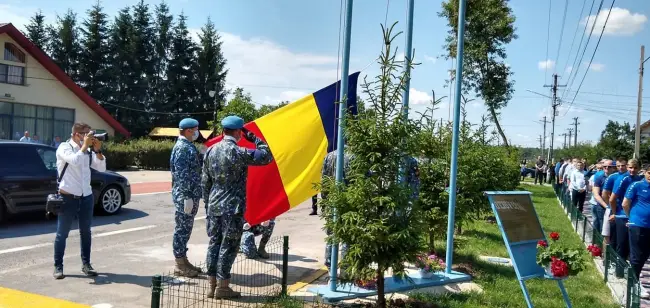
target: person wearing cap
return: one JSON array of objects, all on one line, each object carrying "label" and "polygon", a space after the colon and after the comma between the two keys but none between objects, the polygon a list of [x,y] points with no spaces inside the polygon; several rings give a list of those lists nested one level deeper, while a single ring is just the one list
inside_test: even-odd
[{"label": "person wearing cap", "polygon": [[[211,146],[207,151],[204,159],[202,181],[203,197],[207,207],[206,228],[210,239],[206,258],[209,286],[207,297],[216,299],[241,297],[240,293],[232,290],[229,286],[232,265],[237,255],[245,221],[244,216],[246,209],[246,187],[248,167],[266,165],[273,161],[273,156],[267,143],[245,128],[243,119],[237,116],[227,116],[221,121],[224,137],[221,141]],[[243,138],[254,144],[255,149],[247,149],[236,144]]]},{"label": "person wearing cap", "polygon": [[196,119],[186,118],[180,121],[179,126],[180,134],[172,150],[170,161],[170,167],[172,175],[172,197],[175,208],[175,229],[173,239],[173,252],[175,259],[176,265],[174,270],[176,275],[190,277],[195,277],[201,273],[201,269],[191,264],[187,258],[187,244],[192,232],[195,217],[198,211],[200,198],[202,193],[201,188],[201,167],[199,159],[199,153],[196,147],[193,143],[198,137],[199,132],[198,129],[199,123]]},{"label": "person wearing cap", "polygon": [[[243,227],[243,233],[240,245],[240,250],[247,258],[252,259],[260,258],[267,259],[271,256],[265,250],[266,245],[270,239],[275,225],[275,218],[274,218],[253,226],[246,222]],[[255,237],[261,235],[259,246],[256,248],[255,241]]]}]

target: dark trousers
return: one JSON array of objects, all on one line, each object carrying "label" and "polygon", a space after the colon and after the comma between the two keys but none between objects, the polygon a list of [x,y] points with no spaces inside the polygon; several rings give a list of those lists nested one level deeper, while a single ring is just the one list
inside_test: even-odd
[{"label": "dark trousers", "polygon": [[630,249],[629,242],[628,228],[626,225],[629,219],[625,218],[615,218],[616,224],[616,252],[622,259],[626,260],[629,256]]},{"label": "dark trousers", "polygon": [[313,195],[315,196],[312,196],[312,211],[313,213],[317,213],[317,195]]},{"label": "dark trousers", "polygon": [[571,197],[573,206],[578,208],[579,212],[581,213],[583,212],[584,204],[586,196],[586,191],[581,192],[572,189],[571,192],[572,196]]},{"label": "dark trousers", "polygon": [[650,228],[646,228],[633,226],[628,229],[629,239],[630,257],[630,263],[635,273],[637,278],[639,277],[643,267],[645,263],[650,256]]},{"label": "dark trousers", "polygon": [[91,228],[94,206],[93,195],[78,198],[73,196],[63,194],[64,203],[61,208],[61,212],[57,216],[57,228],[54,246],[54,263],[56,267],[62,267],[66,243],[72,224],[77,216],[78,222],[80,237],[81,257],[83,264],[90,264],[91,244]]},{"label": "dark trousers", "polygon": [[535,173],[535,177],[534,184],[537,184],[539,180],[539,184],[542,185],[543,183],[543,175],[545,174],[540,171],[536,171]]},{"label": "dark trousers", "polygon": [[598,234],[601,234],[602,230],[604,216],[605,212],[605,208],[604,208],[599,204],[592,205],[593,226],[594,230],[597,230]]}]

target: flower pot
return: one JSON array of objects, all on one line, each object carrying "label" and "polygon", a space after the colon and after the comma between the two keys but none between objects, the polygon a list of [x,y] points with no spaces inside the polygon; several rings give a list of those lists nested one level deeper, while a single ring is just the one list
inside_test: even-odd
[{"label": "flower pot", "polygon": [[429,279],[433,277],[435,274],[435,272],[433,272],[427,271],[423,269],[420,269],[418,270],[421,277],[421,278],[425,279]]}]

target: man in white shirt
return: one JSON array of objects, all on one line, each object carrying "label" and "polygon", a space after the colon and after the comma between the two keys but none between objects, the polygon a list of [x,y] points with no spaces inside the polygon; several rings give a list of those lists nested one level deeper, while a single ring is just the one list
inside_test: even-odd
[{"label": "man in white shirt", "polygon": [[90,183],[91,177],[91,168],[101,172],[106,171],[106,160],[101,151],[101,142],[94,137],[89,125],[82,123],[75,123],[72,128],[71,138],[59,146],[56,152],[58,174],[63,176],[58,187],[64,201],[61,210],[58,214],[57,231],[54,246],[54,259],[55,267],[53,275],[55,279],[63,279],[63,259],[67,238],[73,221],[78,215],[81,246],[82,272],[88,276],[96,276],[97,273],[90,264],[91,242],[91,226],[93,214],[94,200]]},{"label": "man in white shirt", "polygon": [[26,131],[25,130],[23,138],[22,136],[19,141],[22,142],[32,142],[32,139],[30,137],[29,131]]}]

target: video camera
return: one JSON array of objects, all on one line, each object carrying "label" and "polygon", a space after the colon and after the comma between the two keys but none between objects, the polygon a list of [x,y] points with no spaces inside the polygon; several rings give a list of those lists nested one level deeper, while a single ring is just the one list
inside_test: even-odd
[{"label": "video camera", "polygon": [[102,133],[100,134],[94,134],[93,137],[98,140],[102,142],[104,142],[108,140],[108,134],[106,133]]}]

